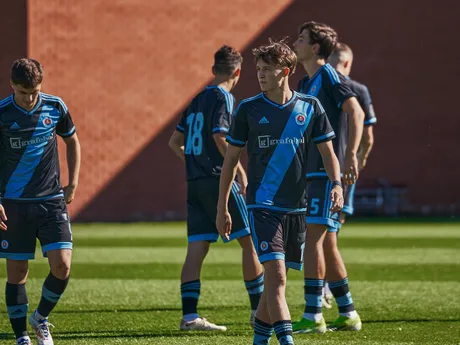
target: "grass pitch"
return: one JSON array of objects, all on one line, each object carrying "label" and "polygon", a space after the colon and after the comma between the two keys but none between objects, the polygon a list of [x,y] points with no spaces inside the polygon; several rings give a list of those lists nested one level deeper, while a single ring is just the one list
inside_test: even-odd
[{"label": "grass pitch", "polygon": [[[252,344],[252,331],[249,325],[249,301],[242,279],[240,251],[236,243],[224,245],[219,243],[212,246],[202,273],[202,291],[199,306],[199,313],[213,322],[226,325],[230,331],[223,333],[183,333],[178,330],[181,316],[179,281],[181,265],[185,256],[186,239],[184,222],[163,224],[101,224],[73,226],[75,246],[71,280],[67,292],[49,319],[56,327],[53,331],[54,343],[63,345],[136,344],[156,344],[160,345],[185,344]],[[350,286],[357,309],[364,323],[362,331],[357,333],[328,333],[324,335],[295,335],[295,344],[352,345],[460,344],[460,225],[456,223],[358,223],[346,225],[340,235],[339,243],[349,272]],[[31,312],[40,299],[41,285],[49,270],[45,259],[37,252],[37,260],[30,263],[30,276],[27,287]],[[303,278],[302,273],[291,271],[288,277],[288,299],[293,319],[299,318],[303,310]],[[3,302],[0,311],[0,345],[15,343]],[[333,309],[325,312],[326,321],[331,321],[337,316],[335,304]],[[0,276],[5,277],[5,268],[3,263],[0,268]]]}]

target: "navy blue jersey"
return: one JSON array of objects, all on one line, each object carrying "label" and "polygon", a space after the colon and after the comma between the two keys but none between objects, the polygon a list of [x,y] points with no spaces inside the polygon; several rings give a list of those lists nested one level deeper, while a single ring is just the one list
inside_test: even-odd
[{"label": "navy blue jersey", "polygon": [[291,100],[283,105],[276,104],[265,97],[263,93],[243,101],[238,106],[227,140],[229,144],[242,147],[247,145],[248,157],[248,179],[247,200],[248,208],[262,208],[285,213],[306,213],[306,181],[307,163],[310,158],[307,153],[307,148],[310,144],[314,145],[333,139],[335,135],[322,106],[318,100],[314,97],[294,92]]},{"label": "navy blue jersey", "polygon": [[365,85],[358,82],[348,77],[344,77],[346,78],[346,83],[350,88],[356,95],[357,99],[363,110],[365,115],[364,126],[370,126],[376,124],[377,120],[372,103],[372,100],[368,89]]},{"label": "navy blue jersey", "polygon": [[[343,102],[348,98],[356,96],[347,84],[344,76],[339,73],[329,64],[325,64],[310,78],[307,76],[301,80],[298,87],[298,91],[310,95],[317,97],[325,109],[327,116],[337,137],[333,140],[334,150],[341,165],[343,164],[348,138],[348,116],[342,113],[341,107]],[[327,177],[320,153],[315,145],[309,145],[309,160],[307,170],[307,178]]]},{"label": "navy blue jersey", "polygon": [[232,94],[217,86],[208,86],[194,98],[182,115],[180,122],[176,129],[184,134],[184,146],[186,165],[186,174],[187,180],[191,180],[210,177],[219,178],[223,162],[223,157],[218,148],[214,140],[213,135],[217,133],[228,133],[235,100]]},{"label": "navy blue jersey", "polygon": [[56,134],[65,137],[71,137],[76,131],[67,107],[60,98],[40,92],[37,105],[29,112],[16,105],[13,94],[0,102],[0,195],[4,199],[22,200],[26,201],[43,200],[64,195],[60,181],[60,173]]}]

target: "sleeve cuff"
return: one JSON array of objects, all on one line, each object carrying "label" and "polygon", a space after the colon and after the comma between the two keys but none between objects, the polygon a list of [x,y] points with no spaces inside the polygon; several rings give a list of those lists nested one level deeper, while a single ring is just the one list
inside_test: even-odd
[{"label": "sleeve cuff", "polygon": [[244,141],[237,140],[232,138],[228,135],[227,134],[226,140],[228,143],[234,146],[244,147],[246,144],[246,142]]},{"label": "sleeve cuff", "polygon": [[227,133],[229,132],[229,128],[223,127],[217,127],[215,128],[214,128],[212,132],[213,134],[218,133]]},{"label": "sleeve cuff", "polygon": [[313,138],[312,139],[315,144],[321,143],[327,141],[329,141],[335,138],[336,136],[334,131],[332,131],[324,135]]},{"label": "sleeve cuff", "polygon": [[377,123],[377,118],[374,117],[374,118],[369,119],[364,121],[364,126],[368,126],[373,125]]},{"label": "sleeve cuff", "polygon": [[71,137],[76,131],[75,125],[69,132],[65,133],[56,132],[58,135],[64,138]]}]

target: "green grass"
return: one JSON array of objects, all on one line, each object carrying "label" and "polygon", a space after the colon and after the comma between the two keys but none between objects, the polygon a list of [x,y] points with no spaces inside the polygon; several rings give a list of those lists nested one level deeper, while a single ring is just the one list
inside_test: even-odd
[{"label": "green grass", "polygon": [[[229,330],[226,334],[182,333],[178,330],[181,314],[179,279],[181,265],[185,256],[185,225],[181,223],[163,224],[110,224],[74,225],[75,248],[71,282],[63,298],[51,317],[51,322],[57,325],[53,333],[56,344],[98,344],[252,344],[252,332],[248,325],[249,303],[242,279],[239,247],[234,243],[213,245],[202,273],[202,291],[199,308],[202,315],[215,322],[227,325]],[[460,224],[434,223],[427,224],[359,223],[346,226],[339,239],[349,273],[351,291],[364,325],[363,331],[356,333],[332,333],[310,336],[295,336],[296,344],[358,344],[371,345],[460,344]],[[42,280],[48,273],[47,262],[37,250],[37,259],[30,264],[31,273],[27,286],[31,311],[40,298]],[[299,318],[303,309],[303,278],[300,272],[290,271],[287,293],[293,319]],[[0,344],[14,344],[5,308],[0,307]],[[337,310],[325,311],[327,321],[334,320]],[[1,265],[0,275],[5,276],[5,267]]]}]

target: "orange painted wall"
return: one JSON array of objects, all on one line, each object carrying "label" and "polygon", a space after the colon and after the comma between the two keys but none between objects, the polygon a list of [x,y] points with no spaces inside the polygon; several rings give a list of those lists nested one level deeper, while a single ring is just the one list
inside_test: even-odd
[{"label": "orange painted wall", "polygon": [[[304,1],[275,0],[268,2],[239,0],[212,2],[212,7],[204,0],[172,0],[167,2],[135,0],[90,1],[28,0],[28,37],[18,29],[18,38],[11,41],[21,56],[27,41],[29,56],[40,60],[46,68],[45,91],[60,95],[68,104],[78,128],[83,150],[83,168],[77,199],[71,208],[74,218],[87,221],[100,220],[147,220],[183,218],[185,214],[184,166],[168,151],[167,142],[177,120],[177,115],[200,88],[211,79],[212,53],[225,42],[243,50],[245,59],[241,81],[234,93],[238,100],[258,93],[251,52],[253,46],[267,41],[268,37],[296,36],[297,25],[307,20],[323,21],[335,26],[343,40],[352,46],[356,56],[353,77],[368,85],[372,94],[379,121],[376,131],[376,146],[363,177],[372,180],[385,176],[390,182],[408,185],[410,202],[418,207],[425,205],[452,205],[460,211],[460,184],[456,180],[460,174],[459,154],[460,138],[456,132],[459,127],[456,102],[459,49],[456,44],[460,7],[452,0],[439,0],[435,8],[430,0],[371,2],[361,0],[341,1],[335,0],[321,4]],[[1,75],[5,75],[14,56],[1,55],[0,61]],[[10,11],[22,19],[18,0]],[[0,91],[4,96],[8,91],[5,79],[0,79]],[[303,72],[301,66],[292,81],[294,87]],[[20,28],[22,23],[16,20],[13,27]]]}]

